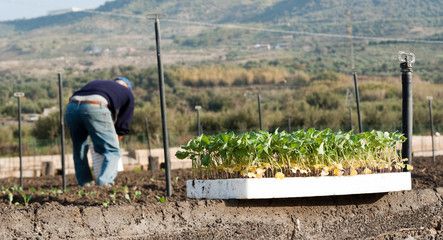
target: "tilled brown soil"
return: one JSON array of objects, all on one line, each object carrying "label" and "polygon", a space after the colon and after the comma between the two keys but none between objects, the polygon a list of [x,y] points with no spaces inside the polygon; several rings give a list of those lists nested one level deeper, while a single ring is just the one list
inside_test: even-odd
[{"label": "tilled brown soil", "polygon": [[[19,185],[19,178],[0,179],[1,196],[0,201],[0,239],[45,239],[49,238],[94,239],[108,238],[123,239],[205,239],[209,238],[224,239],[252,238],[263,239],[275,238],[280,239],[318,238],[335,239],[351,238],[402,239],[409,237],[420,239],[443,239],[443,157],[438,157],[434,164],[430,158],[413,158],[412,184],[414,190],[394,193],[308,198],[257,200],[195,200],[186,198],[186,180],[191,179],[191,170],[175,170],[171,173],[173,196],[165,198],[165,179],[163,171],[154,176],[148,171],[131,171],[119,173],[114,187],[77,187],[74,176],[67,175],[67,191],[62,191],[62,176],[31,178],[24,178],[24,190],[13,187]],[[23,200],[32,193],[27,207]]]}]

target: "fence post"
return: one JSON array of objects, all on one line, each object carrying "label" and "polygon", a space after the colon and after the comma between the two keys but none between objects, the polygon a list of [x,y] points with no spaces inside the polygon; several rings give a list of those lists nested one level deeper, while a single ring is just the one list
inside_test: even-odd
[{"label": "fence post", "polygon": [[172,196],[172,188],[170,174],[170,169],[169,146],[169,139],[167,125],[166,103],[165,100],[164,79],[164,75],[162,61],[161,57],[160,34],[159,18],[164,18],[167,16],[164,14],[154,13],[148,15],[148,19],[152,19],[155,20],[154,26],[155,26],[156,47],[157,57],[158,72],[159,82],[160,100],[162,121],[162,130],[164,151],[164,155],[166,183],[166,192],[168,197]]},{"label": "fence post", "polygon": [[196,111],[197,109],[197,131],[199,137],[202,133],[200,118],[200,112],[201,106],[197,105],[198,106],[195,106]]},{"label": "fence post", "polygon": [[359,133],[363,132],[362,127],[361,115],[360,108],[360,102],[358,86],[357,74],[355,71],[353,74],[354,83],[356,98],[356,102],[358,118]]},{"label": "fence post", "polygon": [[20,187],[23,187],[23,171],[22,152],[22,138],[21,119],[21,97],[24,97],[25,94],[22,92],[17,92],[13,94],[15,95],[13,96],[17,97],[18,101],[18,118],[19,136],[19,152],[20,170]]},{"label": "fence post", "polygon": [[[400,51],[398,53],[398,59],[400,62],[400,66],[402,74],[402,124],[402,131],[405,137],[406,137],[406,141],[402,143],[402,158],[407,158],[407,164],[412,165],[412,141],[413,119],[413,103],[412,99],[413,95],[412,86],[412,67],[415,60],[415,54],[406,52]],[[408,171],[406,167],[402,170]]]},{"label": "fence post", "polygon": [[430,123],[431,134],[432,146],[432,159],[434,163],[435,161],[435,155],[434,138],[434,127],[433,120],[432,105],[432,101],[433,97],[431,96],[427,96],[427,98],[429,101],[429,105]]},{"label": "fence post", "polygon": [[65,134],[64,127],[63,106],[63,93],[62,86],[63,88],[62,79],[62,75],[61,70],[58,74],[59,95],[60,120],[60,124],[61,144],[61,155],[62,175],[62,181],[63,189],[65,192],[66,188],[66,177],[65,156]]}]

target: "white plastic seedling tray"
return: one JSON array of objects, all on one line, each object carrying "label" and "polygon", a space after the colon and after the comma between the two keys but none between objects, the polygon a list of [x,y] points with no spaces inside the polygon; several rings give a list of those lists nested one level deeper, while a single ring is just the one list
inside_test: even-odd
[{"label": "white plastic seedling tray", "polygon": [[310,197],[319,196],[344,195],[390,192],[395,191],[411,190],[411,172],[400,172],[398,173],[383,173],[363,175],[347,176],[299,177],[287,177],[283,179],[273,178],[247,178],[229,179],[207,180],[187,180],[187,195],[189,198],[206,199],[259,199],[282,198]]}]

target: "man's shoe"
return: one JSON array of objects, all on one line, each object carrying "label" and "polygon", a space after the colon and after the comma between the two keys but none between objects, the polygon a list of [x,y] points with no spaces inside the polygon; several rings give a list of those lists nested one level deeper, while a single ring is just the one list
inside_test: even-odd
[{"label": "man's shoe", "polygon": [[93,181],[89,182],[88,182],[83,185],[85,187],[91,187],[95,185],[95,182]]}]

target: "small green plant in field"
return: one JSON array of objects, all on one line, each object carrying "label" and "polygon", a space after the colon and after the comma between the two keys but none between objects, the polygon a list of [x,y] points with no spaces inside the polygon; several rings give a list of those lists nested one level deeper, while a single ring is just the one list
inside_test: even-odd
[{"label": "small green plant in field", "polygon": [[30,190],[29,191],[32,193],[33,193],[37,190],[33,187],[32,187],[28,189]]},{"label": "small green plant in field", "polygon": [[23,188],[22,187],[18,187],[14,185],[14,186],[9,189],[12,191],[23,191]]},{"label": "small green plant in field", "polygon": [[131,199],[128,193],[125,194],[125,199],[127,199],[131,204]]},{"label": "small green plant in field", "polygon": [[157,182],[156,181],[156,179],[154,178],[150,178],[150,182],[153,183]]},{"label": "small green plant in field", "polygon": [[141,196],[142,192],[141,194],[141,191],[135,191],[134,196],[134,200],[140,196]]},{"label": "small green plant in field", "polygon": [[58,189],[55,187],[51,189],[50,192],[54,195],[56,196],[57,194]]},{"label": "small green plant in field", "polygon": [[173,183],[175,186],[178,182],[179,178],[180,177],[176,176],[173,182]]},{"label": "small green plant in field", "polygon": [[125,194],[129,193],[129,188],[126,186],[121,186],[122,192]]},{"label": "small green plant in field", "polygon": [[28,206],[30,200],[33,195],[32,193],[29,195],[27,195],[23,193],[21,194],[24,200],[25,207],[26,206]]},{"label": "small green plant in field", "polygon": [[166,201],[166,197],[164,196],[159,197],[161,196],[155,196],[157,200],[158,200],[163,203],[167,202]]},{"label": "small green plant in field", "polygon": [[42,194],[46,194],[46,191],[42,189],[40,192]]},{"label": "small green plant in field", "polygon": [[135,192],[132,198],[130,197],[129,193],[126,193],[125,195],[125,199],[126,199],[131,203],[137,199],[135,198],[137,198],[141,195],[141,191],[135,191]]},{"label": "small green plant in field", "polygon": [[2,194],[4,194],[10,191],[9,190],[8,188],[7,188],[2,188]]},{"label": "small green plant in field", "polygon": [[84,195],[84,190],[79,190],[77,193],[78,196],[81,197]]},{"label": "small green plant in field", "polygon": [[141,168],[139,167],[135,168],[133,171],[136,173],[140,173],[141,172]]},{"label": "small green plant in field", "polygon": [[9,205],[11,205],[13,201],[13,194],[12,193],[8,193],[8,197]]},{"label": "small green plant in field", "polygon": [[107,207],[108,206],[110,205],[109,201],[104,201],[102,204],[102,205]]},{"label": "small green plant in field", "polygon": [[116,199],[116,194],[117,190],[115,189],[114,189],[112,194],[109,195],[113,203],[115,203]]}]

